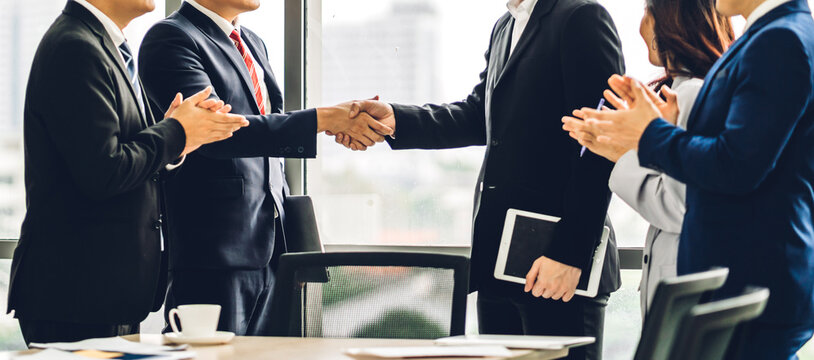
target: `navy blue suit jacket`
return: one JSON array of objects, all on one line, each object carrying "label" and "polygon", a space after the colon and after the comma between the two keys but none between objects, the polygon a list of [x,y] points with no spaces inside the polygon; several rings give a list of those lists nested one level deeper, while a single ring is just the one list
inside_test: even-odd
[{"label": "navy blue suit jacket", "polygon": [[139,69],[145,90],[154,108],[166,110],[177,91],[187,97],[211,85],[215,89],[212,95],[232,105],[234,113],[246,115],[251,125],[234,133],[232,138],[202,147],[188,156],[185,162],[167,182],[167,229],[169,233],[170,270],[197,268],[262,268],[269,263],[274,248],[275,230],[275,205],[282,216],[287,186],[279,157],[307,158],[316,156],[316,110],[305,110],[282,114],[283,99],[269,63],[266,47],[258,36],[244,27],[240,30],[243,41],[265,72],[264,81],[268,89],[271,105],[270,114],[261,116],[252,91],[253,87],[247,67],[233,42],[212,20],[185,2],[179,10],[152,27],[145,36],[140,51]]},{"label": "navy blue suit jacket", "polygon": [[767,286],[771,292],[769,304],[760,321],[779,323],[810,323],[814,318],[814,228],[812,221],[814,174],[814,21],[805,0],[794,0],[775,9],[760,19],[729,49],[708,74],[690,117],[687,132],[659,120],[650,123],[639,143],[640,164],[658,169],[687,184],[687,210],[679,249],[678,270],[680,274],[702,271],[714,266],[724,266],[730,269],[729,279],[716,297],[732,296],[748,285]]}]

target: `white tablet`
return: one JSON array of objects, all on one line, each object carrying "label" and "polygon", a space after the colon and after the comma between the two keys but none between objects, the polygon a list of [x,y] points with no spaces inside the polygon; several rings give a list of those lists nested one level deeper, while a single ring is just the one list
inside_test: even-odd
[{"label": "white tablet", "polygon": [[[561,218],[557,217],[514,209],[508,209],[494,273],[496,279],[522,284],[526,282],[525,277],[536,259],[544,255],[546,250],[555,237],[555,230]],[[605,227],[599,244],[595,250],[589,275],[583,274],[574,294],[587,297],[595,297],[597,294],[609,238],[610,229]]]}]

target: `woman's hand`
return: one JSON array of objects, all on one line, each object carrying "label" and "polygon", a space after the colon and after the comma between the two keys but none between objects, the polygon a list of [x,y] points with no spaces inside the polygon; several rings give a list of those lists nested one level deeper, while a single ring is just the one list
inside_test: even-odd
[{"label": "woman's hand", "polygon": [[583,120],[585,116],[581,110],[573,110],[574,117],[563,117],[563,130],[568,131],[569,135],[592,152],[605,158],[615,163],[623,155],[627,152],[627,149],[611,144],[598,142],[596,132]]}]

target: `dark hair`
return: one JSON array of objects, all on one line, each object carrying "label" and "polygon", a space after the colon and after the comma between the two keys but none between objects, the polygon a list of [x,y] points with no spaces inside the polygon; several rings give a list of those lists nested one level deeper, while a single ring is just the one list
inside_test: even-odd
[{"label": "dark hair", "polygon": [[667,78],[654,82],[661,85],[676,76],[684,76],[698,78],[703,78],[715,63],[728,48],[734,40],[734,33],[730,19],[720,14],[716,9],[716,0],[646,0],[647,12],[653,17],[655,38],[658,55],[666,71]]}]

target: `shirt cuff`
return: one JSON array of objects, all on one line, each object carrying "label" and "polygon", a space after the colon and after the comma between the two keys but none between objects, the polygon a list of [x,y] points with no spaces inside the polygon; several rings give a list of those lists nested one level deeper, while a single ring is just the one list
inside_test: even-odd
[{"label": "shirt cuff", "polygon": [[186,158],[186,155],[184,155],[175,163],[167,164],[164,168],[168,171],[172,171],[176,169],[181,166],[184,162]]}]

